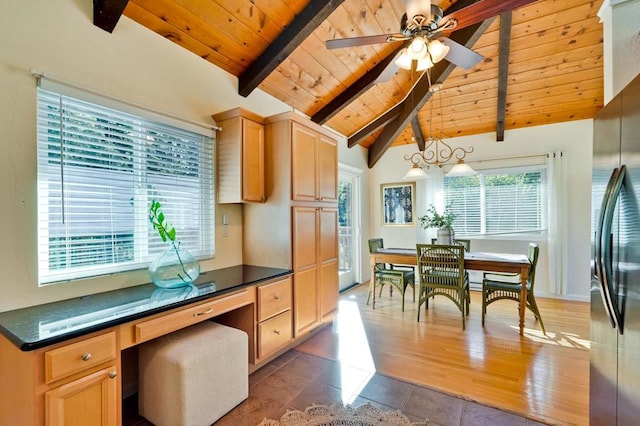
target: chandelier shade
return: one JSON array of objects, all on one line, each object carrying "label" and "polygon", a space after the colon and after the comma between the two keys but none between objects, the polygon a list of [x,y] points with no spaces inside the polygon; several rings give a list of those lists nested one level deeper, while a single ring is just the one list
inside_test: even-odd
[{"label": "chandelier shade", "polygon": [[[442,138],[432,136],[433,110],[433,95],[430,101],[429,118],[429,135],[425,140],[425,146],[423,150],[409,155],[405,155],[404,159],[411,162],[412,166],[410,170],[404,176],[405,179],[413,179],[422,178],[421,173],[427,176],[422,167],[428,167],[431,165],[441,167],[454,159],[456,163],[447,174],[447,176],[468,176],[476,173],[469,165],[464,163],[464,159],[467,154],[473,152],[473,146],[466,149],[462,147],[453,147],[442,140]],[[432,94],[441,90],[441,84],[432,84],[429,89]],[[441,94],[440,96],[440,112],[441,120],[444,120],[443,116]],[[440,129],[444,127],[443,121]]]}]

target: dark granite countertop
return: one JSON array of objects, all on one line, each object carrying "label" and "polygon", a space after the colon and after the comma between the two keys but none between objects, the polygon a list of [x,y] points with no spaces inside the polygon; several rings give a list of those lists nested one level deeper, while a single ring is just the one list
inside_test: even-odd
[{"label": "dark granite countertop", "polygon": [[202,273],[192,285],[177,289],[163,289],[150,284],[142,285],[9,311],[0,313],[0,332],[4,335],[23,351],[29,351],[103,329],[185,305],[225,294],[252,285],[275,278],[291,274],[292,270],[245,265],[240,265]]}]

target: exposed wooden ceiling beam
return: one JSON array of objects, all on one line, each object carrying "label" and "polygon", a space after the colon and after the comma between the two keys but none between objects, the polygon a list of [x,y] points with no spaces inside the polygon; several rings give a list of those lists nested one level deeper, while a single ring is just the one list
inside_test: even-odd
[{"label": "exposed wooden ceiling beam", "polygon": [[507,88],[508,84],[508,70],[510,51],[510,45],[512,21],[512,11],[500,14],[499,44],[498,86],[497,112],[496,141],[500,142],[504,140]]},{"label": "exposed wooden ceiling beam", "polygon": [[391,63],[396,57],[400,50],[408,45],[409,41],[401,44],[390,54],[340,94],[311,117],[311,120],[319,124],[323,124],[330,119],[375,84],[380,82],[380,77],[387,69],[392,67]]},{"label": "exposed wooden ceiling beam", "polygon": [[420,151],[423,151],[425,148],[425,141],[423,132],[419,122],[418,114],[415,114],[411,119],[411,124],[415,140],[417,144]]},{"label": "exposed wooden ceiling beam", "polygon": [[338,7],[345,0],[312,0],[305,8],[263,52],[239,77],[239,95],[246,97],[283,61]]},{"label": "exposed wooden ceiling beam", "polygon": [[356,145],[362,140],[369,136],[376,131],[386,125],[392,120],[394,119],[402,112],[403,108],[402,101],[365,126],[353,134],[348,139],[348,147],[351,148]]},{"label": "exposed wooden ceiling beam", "polygon": [[[429,91],[430,83],[428,74],[425,72],[420,78],[410,93],[399,105],[402,105],[402,112],[389,122],[381,133],[376,139],[369,149],[368,160],[368,167],[372,168],[410,122],[412,116],[416,114],[426,103],[431,96],[431,92]],[[472,47],[478,39],[490,25],[494,18],[490,18],[481,23],[475,24],[457,31],[451,34],[450,38],[468,48]],[[431,83],[442,83],[451,73],[456,66],[446,61],[441,61],[431,68]]]},{"label": "exposed wooden ceiling beam", "polygon": [[93,0],[93,24],[110,33],[112,33],[124,10],[129,0]]}]

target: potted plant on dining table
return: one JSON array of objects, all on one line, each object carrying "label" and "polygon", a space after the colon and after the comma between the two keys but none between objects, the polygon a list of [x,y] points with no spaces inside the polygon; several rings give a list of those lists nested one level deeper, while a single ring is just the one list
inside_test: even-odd
[{"label": "potted plant on dining table", "polygon": [[439,213],[432,203],[427,210],[426,214],[419,218],[422,229],[437,228],[437,239],[439,244],[453,244],[454,239],[454,232],[452,225],[456,217],[456,216],[451,210],[451,205],[446,206],[443,213]]}]

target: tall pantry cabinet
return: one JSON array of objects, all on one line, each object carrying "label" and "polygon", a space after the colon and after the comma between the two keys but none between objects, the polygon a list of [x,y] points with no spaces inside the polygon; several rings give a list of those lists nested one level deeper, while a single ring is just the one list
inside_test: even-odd
[{"label": "tall pantry cabinet", "polygon": [[293,295],[294,337],[303,335],[331,317],[337,306],[338,294],[337,159],[337,137],[330,131],[294,113],[285,113],[265,118],[265,157],[266,167],[265,182],[266,202],[262,204],[248,204],[244,206],[244,262],[255,265],[280,267],[293,269]]}]

